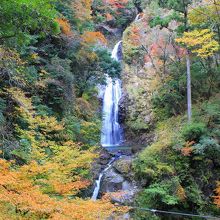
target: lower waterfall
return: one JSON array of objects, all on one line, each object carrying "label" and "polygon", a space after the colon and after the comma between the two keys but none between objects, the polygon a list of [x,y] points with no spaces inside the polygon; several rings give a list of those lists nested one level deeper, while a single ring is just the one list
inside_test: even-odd
[{"label": "lower waterfall", "polygon": [[99,174],[99,177],[96,181],[96,186],[93,192],[93,194],[91,198],[91,199],[95,201],[96,200],[97,200],[99,194],[101,181],[104,174],[111,166],[112,164],[115,160],[115,158],[112,158],[105,169]]}]

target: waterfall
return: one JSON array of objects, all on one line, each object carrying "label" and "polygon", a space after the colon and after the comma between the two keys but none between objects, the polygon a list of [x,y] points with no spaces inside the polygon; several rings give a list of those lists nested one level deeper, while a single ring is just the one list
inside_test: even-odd
[{"label": "waterfall", "polygon": [[112,158],[105,169],[100,173],[98,179],[96,181],[96,186],[93,192],[93,194],[91,198],[93,201],[97,200],[99,193],[101,182],[103,176],[106,171],[111,167],[113,162],[115,161],[115,158]]},{"label": "waterfall", "polygon": [[[107,79],[107,85],[104,90],[103,107],[103,121],[101,139],[101,144],[103,147],[114,146],[118,146],[123,140],[123,131],[120,125],[118,120],[119,104],[122,92],[121,89],[121,83],[119,79],[115,79],[114,82],[109,76]],[[122,42],[120,40],[115,46],[112,52],[112,58],[118,61],[119,61],[119,54]]]},{"label": "waterfall", "polygon": [[[119,79],[112,80],[109,76],[107,79],[107,84],[103,91],[100,93],[104,93],[103,104],[103,121],[101,137],[101,145],[104,147],[119,146],[123,141],[123,131],[119,123],[118,117],[119,107],[119,102],[122,94],[121,87],[121,83]],[[106,171],[111,167],[113,162],[118,158],[119,158],[120,153],[113,158],[112,158],[105,169],[100,173],[98,178],[96,181],[96,186],[93,192],[93,194],[91,198],[92,200],[96,200],[99,194],[100,186],[102,178]],[[121,46],[122,41],[119,41],[115,46],[112,52],[112,58],[118,61],[120,60],[119,58],[119,54]]]},{"label": "waterfall", "polygon": [[142,14],[140,13],[139,15],[138,13],[134,21],[136,22],[142,19]]}]

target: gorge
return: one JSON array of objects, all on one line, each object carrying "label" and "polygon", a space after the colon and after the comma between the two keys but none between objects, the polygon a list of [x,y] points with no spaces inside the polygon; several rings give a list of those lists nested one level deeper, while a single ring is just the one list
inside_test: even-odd
[{"label": "gorge", "polygon": [[[108,151],[112,152],[113,156],[106,166],[101,172],[95,182],[95,186],[91,200],[97,200],[100,190],[102,181],[105,176],[106,172],[111,169],[110,174],[105,181],[106,186],[102,186],[105,190],[101,193],[112,192],[119,192],[123,195],[124,199],[122,199],[123,203],[132,203],[133,198],[135,194],[139,191],[136,184],[133,179],[132,181],[124,179],[123,174],[118,173],[118,170],[113,168],[115,161],[121,159],[123,162],[123,158],[126,162],[128,160],[132,161],[132,157],[125,154],[124,153],[129,147],[123,146],[124,138],[123,130],[119,122],[119,103],[122,96],[122,88],[120,79],[112,79],[107,76],[107,84],[102,90],[101,94],[103,94],[103,110],[102,112],[103,116],[101,138],[101,146],[105,148]],[[119,41],[114,47],[112,51],[111,57],[116,61],[121,62],[123,58],[122,49],[123,51],[123,42]],[[115,190],[113,186],[109,186],[115,182],[107,182],[113,180],[116,175],[121,181],[117,182],[122,185]],[[133,22],[137,22],[142,18],[142,14],[137,14]],[[125,158],[122,157],[123,153],[125,157]]]},{"label": "gorge", "polygon": [[[107,84],[104,89],[103,96],[103,119],[102,123],[101,142],[101,146],[108,151],[112,152],[113,150],[113,155],[112,159],[108,162],[107,166],[101,172],[97,180],[96,181],[96,185],[91,199],[95,201],[98,197],[103,176],[112,166],[115,161],[121,158],[122,154],[121,153],[121,149],[123,152],[123,130],[119,122],[119,102],[122,94],[121,87],[121,83],[120,79],[112,79],[108,77],[107,80]],[[112,51],[111,58],[119,62],[120,62],[122,55],[122,41],[119,41],[114,47]]]},{"label": "gorge", "polygon": [[0,219],[15,220],[122,220],[181,220],[220,219],[220,61],[220,0],[54,0],[0,0],[0,7]]}]

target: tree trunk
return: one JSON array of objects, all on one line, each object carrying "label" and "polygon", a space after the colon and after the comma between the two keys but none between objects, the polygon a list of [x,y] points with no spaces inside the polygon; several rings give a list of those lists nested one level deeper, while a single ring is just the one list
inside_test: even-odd
[{"label": "tree trunk", "polygon": [[191,122],[192,114],[192,108],[191,93],[191,79],[190,64],[190,60],[189,53],[188,51],[186,57],[187,73],[187,106],[188,120],[189,124]]}]

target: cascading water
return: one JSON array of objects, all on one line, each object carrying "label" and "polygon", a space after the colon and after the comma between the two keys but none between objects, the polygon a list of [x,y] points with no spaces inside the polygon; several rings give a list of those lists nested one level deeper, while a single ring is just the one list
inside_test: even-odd
[{"label": "cascading water", "polygon": [[[101,183],[103,176],[108,169],[110,169],[115,160],[116,160],[121,157],[121,153],[118,146],[122,143],[123,143],[123,130],[120,125],[119,122],[118,118],[119,110],[119,102],[122,94],[121,87],[121,83],[119,79],[114,80],[114,81],[110,78],[108,76],[107,81],[107,86],[103,89],[105,90],[100,90],[100,95],[104,94],[103,103],[103,122],[101,138],[101,145],[104,147],[112,147],[116,146],[118,152],[115,156],[108,164],[104,170],[100,173],[98,178],[96,181],[96,186],[93,192],[93,194],[91,198],[93,200],[97,200],[99,193]],[[119,41],[115,46],[112,52],[112,58],[118,61],[120,61],[119,57],[122,41]],[[141,18],[141,14],[138,14],[135,20],[135,21],[139,21]]]},{"label": "cascading water", "polygon": [[115,158],[112,158],[105,169],[99,174],[99,177],[96,181],[96,186],[93,192],[93,194],[91,198],[91,199],[95,201],[96,200],[97,200],[99,193],[101,181],[104,174],[111,166],[112,164],[115,160]]},{"label": "cascading water", "polygon": [[[119,103],[121,96],[122,92],[121,91],[121,83],[119,79],[114,80],[114,82],[111,78],[107,78],[107,86],[105,87],[103,103],[103,122],[101,138],[101,145],[104,147],[113,146],[117,146],[121,144],[123,140],[123,131],[119,123],[118,119]],[[120,47],[122,42],[120,40],[115,46],[112,52],[112,58],[118,61],[119,61],[119,51],[121,47]]]},{"label": "cascading water", "polygon": [[[114,80],[114,81],[110,78],[108,77],[107,81],[107,85],[104,90],[103,107],[103,122],[101,138],[101,145],[104,147],[119,146],[123,141],[123,131],[120,125],[118,120],[119,104],[122,92],[121,91],[121,84],[119,79]],[[112,164],[117,158],[113,158],[108,164],[106,168],[99,174],[99,177],[96,181],[96,186],[93,192],[93,194],[91,198],[92,200],[96,200],[98,196],[100,188],[101,181],[104,174],[111,166]],[[119,53],[120,47],[122,42],[120,40],[115,46],[112,52],[112,58],[118,61],[119,61]]]},{"label": "cascading water", "polygon": [[135,18],[134,22],[136,22],[142,19],[142,14],[137,14],[136,18]]}]

